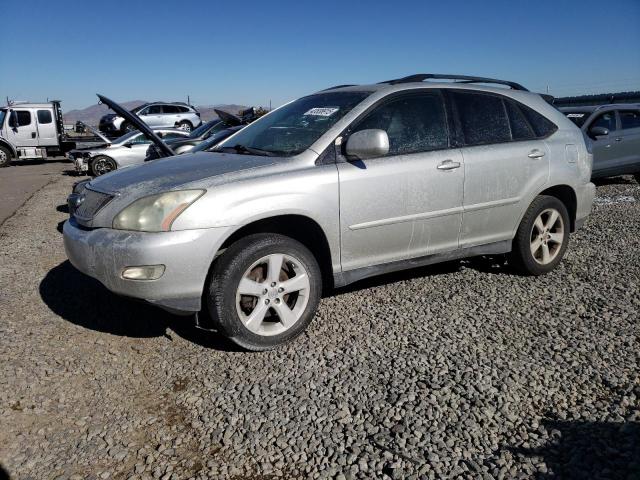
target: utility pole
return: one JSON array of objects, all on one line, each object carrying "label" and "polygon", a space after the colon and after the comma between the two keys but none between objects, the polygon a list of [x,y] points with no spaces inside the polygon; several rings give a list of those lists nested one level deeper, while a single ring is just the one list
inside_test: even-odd
[{"label": "utility pole", "polygon": [[271,98],[269,101],[269,111],[271,111],[272,107]]},{"label": "utility pole", "polygon": [[187,104],[190,105],[190,97],[191,96],[187,95]]},{"label": "utility pole", "polygon": [[549,85],[547,85],[546,88],[546,93],[549,94]]}]

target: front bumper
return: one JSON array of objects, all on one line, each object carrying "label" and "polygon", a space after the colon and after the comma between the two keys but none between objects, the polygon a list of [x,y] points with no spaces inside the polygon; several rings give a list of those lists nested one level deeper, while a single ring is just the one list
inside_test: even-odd
[{"label": "front bumper", "polygon": [[[126,231],[103,228],[88,230],[80,227],[73,218],[65,222],[63,229],[65,249],[70,262],[80,271],[96,279],[112,292],[126,296],[141,299],[178,314],[189,314],[200,310],[202,294],[209,268],[228,231],[227,227],[154,233]],[[129,280],[122,277],[123,270],[128,266],[165,265],[165,273],[158,280]]]},{"label": "front bumper", "polygon": [[591,212],[594,198],[596,193],[596,186],[590,182],[581,186],[576,189],[577,202],[576,221],[576,230],[582,227]]}]

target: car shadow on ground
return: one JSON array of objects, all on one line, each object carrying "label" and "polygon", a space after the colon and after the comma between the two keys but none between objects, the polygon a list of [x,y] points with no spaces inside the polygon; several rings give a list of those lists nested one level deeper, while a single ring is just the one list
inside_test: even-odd
[{"label": "car shadow on ground", "polygon": [[633,176],[618,176],[614,177],[607,177],[595,179],[591,181],[597,186],[616,185],[622,185],[637,184]]},{"label": "car shadow on ground", "polygon": [[114,335],[136,338],[147,338],[164,336],[170,338],[169,329],[184,339],[204,347],[224,351],[239,351],[238,347],[216,332],[205,331],[197,328],[194,316],[177,316],[148,304],[113,294],[97,281],[83,274],[73,267],[68,260],[49,271],[40,284],[39,291],[41,298],[52,311],[67,321],[85,328]]},{"label": "car shadow on ground", "polygon": [[545,461],[548,473],[539,473],[535,478],[542,480],[554,478],[589,480],[598,478],[605,479],[640,479],[640,423],[632,422],[617,423],[612,422],[569,421],[545,420],[541,425],[551,434],[551,438],[543,447],[531,449],[507,447],[512,453],[524,460],[537,457]]},{"label": "car shadow on ground", "polygon": [[21,166],[38,165],[54,163],[66,163],[70,162],[64,157],[59,158],[51,159],[42,159],[20,160],[11,160],[11,166]]}]

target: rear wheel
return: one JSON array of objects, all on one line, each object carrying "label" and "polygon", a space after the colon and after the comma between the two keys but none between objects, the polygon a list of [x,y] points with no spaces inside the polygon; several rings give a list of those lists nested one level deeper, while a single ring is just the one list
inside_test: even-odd
[{"label": "rear wheel", "polygon": [[510,262],[521,272],[528,275],[540,275],[550,272],[559,264],[568,246],[570,223],[568,212],[564,204],[556,197],[541,195],[534,200],[525,214],[519,227],[513,242],[513,247],[510,257]]},{"label": "rear wheel", "polygon": [[4,167],[8,167],[10,165],[12,157],[11,152],[6,147],[2,146],[0,146],[0,168]]},{"label": "rear wheel", "polygon": [[105,156],[98,156],[91,160],[90,166],[90,170],[93,176],[97,177],[118,169],[114,160],[109,157]]},{"label": "rear wheel", "polygon": [[237,344],[249,350],[267,350],[289,342],[303,332],[313,318],[319,302],[321,291],[321,276],[318,264],[311,252],[302,244],[288,237],[277,234],[254,234],[241,239],[226,250],[216,261],[213,268],[207,299],[207,308],[215,327]]},{"label": "rear wheel", "polygon": [[193,128],[192,124],[188,121],[182,121],[177,124],[177,128],[184,131],[191,132],[191,131]]}]

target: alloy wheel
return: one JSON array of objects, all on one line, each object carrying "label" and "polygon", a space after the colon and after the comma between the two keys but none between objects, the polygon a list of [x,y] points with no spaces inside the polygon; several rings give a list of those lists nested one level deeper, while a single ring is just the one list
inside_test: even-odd
[{"label": "alloy wheel", "polygon": [[552,262],[557,256],[561,250],[564,239],[565,228],[562,216],[555,208],[550,208],[541,212],[536,219],[531,232],[530,243],[531,254],[536,262],[542,265],[546,265]]},{"label": "alloy wheel", "polygon": [[238,285],[236,293],[236,309],[240,319],[247,329],[257,335],[266,336],[278,335],[288,330],[300,320],[308,303],[311,285],[308,273],[300,261],[289,255],[277,253],[262,257],[251,265],[244,273]]},{"label": "alloy wheel", "polygon": [[111,161],[105,158],[101,158],[96,160],[94,165],[94,169],[96,176],[100,176],[110,172],[114,170],[114,167]]}]

